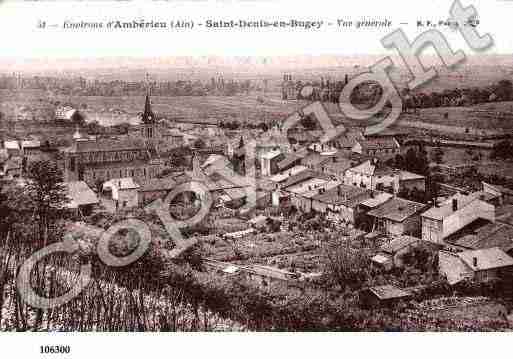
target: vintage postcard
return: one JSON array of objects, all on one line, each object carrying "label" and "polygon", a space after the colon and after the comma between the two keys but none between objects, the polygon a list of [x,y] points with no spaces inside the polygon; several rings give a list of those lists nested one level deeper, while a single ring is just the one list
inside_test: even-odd
[{"label": "vintage postcard", "polygon": [[[286,0],[64,1],[0,1],[0,279],[0,340],[33,356],[70,358],[114,356],[63,334],[93,332],[101,336],[131,332],[157,333],[164,340],[178,337],[163,332],[216,332],[221,341],[231,332],[251,332],[248,341],[260,332],[504,332],[513,330],[513,43],[509,26],[513,13],[513,1],[370,1],[349,2],[323,0],[312,3]],[[44,337],[19,338],[9,344],[12,332],[54,333]],[[201,347],[211,341],[197,337],[194,346]],[[124,337],[127,345],[138,346],[137,338]],[[127,347],[124,356],[131,357],[139,349]],[[250,350],[238,344],[238,357]]]}]

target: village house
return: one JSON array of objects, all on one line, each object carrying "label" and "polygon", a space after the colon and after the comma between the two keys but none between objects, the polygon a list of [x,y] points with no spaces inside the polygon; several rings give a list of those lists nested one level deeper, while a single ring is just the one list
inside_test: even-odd
[{"label": "village house", "polygon": [[497,247],[509,254],[513,254],[513,225],[505,223],[495,222],[490,222],[486,220],[476,220],[461,230],[453,234],[446,238],[445,242],[451,245],[451,247],[462,250],[468,250],[483,249]]},{"label": "village house", "polygon": [[77,214],[83,216],[87,216],[91,214],[95,207],[99,204],[99,200],[95,192],[83,181],[74,181],[72,182],[64,182],[64,186],[66,190],[69,201],[66,205],[66,207],[72,210]]},{"label": "village house", "polygon": [[402,235],[392,239],[381,246],[378,253],[370,260],[378,267],[386,270],[390,270],[394,268],[399,268],[404,266],[404,255],[410,252],[414,248],[418,246],[420,242],[419,238],[406,235]]},{"label": "village house", "polygon": [[301,164],[301,161],[304,156],[298,153],[292,152],[287,154],[286,153],[285,157],[278,162],[277,165],[279,171],[282,172],[296,166]]},{"label": "village house", "polygon": [[15,140],[6,140],[5,142],[4,140],[3,146],[7,151],[9,156],[20,156],[21,154],[21,150],[19,141]]},{"label": "village house", "polygon": [[172,178],[168,177],[164,178],[152,178],[142,182],[140,182],[140,186],[138,196],[139,204],[143,205],[153,201],[159,198],[163,198],[176,186],[176,182]]},{"label": "village house", "polygon": [[118,178],[112,179],[108,181],[103,184],[103,191],[111,191],[111,199],[116,203],[116,209],[123,209],[137,207],[139,203],[138,193],[140,186],[136,183],[135,183],[131,177],[126,178]]},{"label": "village house", "polygon": [[353,167],[353,161],[347,158],[339,156],[333,156],[320,164],[320,168],[321,172],[326,173],[324,174],[330,175],[339,180],[343,182],[345,175],[346,171],[352,167]]},{"label": "village house", "polygon": [[[325,191],[339,184],[337,181],[330,181],[322,175],[317,175],[314,173],[309,174],[305,172],[300,173],[297,177],[298,180],[290,184],[291,185],[286,184],[282,186],[282,190],[288,194],[290,203],[300,210],[306,213],[310,212],[312,209],[312,198],[316,195]],[[305,174],[305,177],[300,175]]]},{"label": "village house", "polygon": [[288,153],[292,150],[291,145],[289,141],[286,136],[285,131],[280,129],[278,126],[273,126],[255,138],[255,142],[257,155],[271,151],[279,150],[283,153]]},{"label": "village house", "polygon": [[81,117],[77,109],[76,109],[71,106],[60,106],[55,109],[55,119],[61,121],[65,121],[72,122],[80,120]]},{"label": "village house", "polygon": [[[369,216],[368,217],[368,213],[374,209],[379,207],[384,203],[393,198],[393,195],[385,192],[381,192],[371,191],[371,196],[367,199],[359,204],[359,207],[362,214],[360,218],[359,225],[360,228],[369,232],[372,232],[374,225],[374,218]],[[375,235],[371,235],[372,238]],[[375,234],[378,235],[378,233]]]},{"label": "village house", "polygon": [[513,204],[513,190],[499,185],[486,183],[487,182],[481,182],[482,186],[482,191],[489,194],[494,195],[494,202],[491,203],[497,205],[509,204]]},{"label": "village house", "polygon": [[350,152],[355,146],[359,141],[365,141],[365,138],[360,130],[349,130],[343,134],[330,142],[336,148],[343,152]]},{"label": "village house", "polygon": [[372,195],[371,191],[357,187],[340,184],[335,187],[318,194],[312,198],[312,209],[318,212],[327,214],[327,218],[335,222],[357,224],[362,213],[359,207],[360,203],[370,198]]},{"label": "village house", "polygon": [[22,157],[17,156],[13,156],[6,160],[3,165],[3,174],[5,179],[10,179],[21,178],[23,173],[23,161]]},{"label": "village house", "polygon": [[318,141],[317,141],[308,146],[308,149],[321,155],[330,156],[330,155],[334,155],[337,153],[338,149],[334,147],[335,146],[331,143],[322,143]]},{"label": "village house", "polygon": [[395,236],[407,234],[409,235],[416,236],[420,235],[421,224],[420,213],[426,208],[425,204],[415,202],[396,197],[389,200],[366,214],[373,219],[373,227],[372,231],[377,230],[391,236]]},{"label": "village house", "polygon": [[270,176],[276,174],[278,171],[278,162],[283,158],[281,150],[273,150],[271,151],[262,153],[260,156],[260,161],[261,175],[265,177],[266,176]]},{"label": "village house", "polygon": [[387,137],[383,138],[374,138],[363,140],[358,140],[352,148],[352,152],[364,155],[376,157],[382,159],[382,160],[395,157],[396,155],[400,153],[400,146],[396,139],[392,137]]},{"label": "village house", "polygon": [[482,219],[495,222],[495,207],[473,195],[456,194],[450,198],[440,206],[436,206],[421,214],[422,222],[422,239],[428,241],[439,244],[444,244],[444,239],[478,219]]},{"label": "village house", "polygon": [[399,171],[384,165],[382,163],[375,160],[367,160],[367,161],[346,170],[344,176],[344,183],[346,184],[374,190],[384,191],[392,193],[398,193],[399,189],[399,180],[400,178]]},{"label": "village house", "polygon": [[440,274],[445,276],[451,285],[455,284],[465,279],[471,279],[480,282],[486,282],[492,280],[504,278],[510,278],[513,271],[513,259],[500,249],[496,247],[491,248],[463,251],[457,253],[441,250],[438,255],[439,261],[439,268]]},{"label": "village house", "polygon": [[207,158],[200,166],[201,169],[207,176],[212,174],[219,170],[227,168],[230,169],[234,169],[231,163],[226,156],[218,154],[210,154]]},{"label": "village house", "polygon": [[321,163],[322,163],[331,159],[331,158],[336,155],[322,155],[319,153],[312,151],[308,151],[306,155],[306,156],[301,159],[301,165],[313,170],[318,169],[321,167]]},{"label": "village house", "polygon": [[281,186],[279,185],[288,179],[288,178],[308,169],[307,167],[302,165],[298,165],[276,174],[269,178],[277,187]]},{"label": "village house", "polygon": [[399,191],[405,191],[403,190],[410,191],[415,190],[425,192],[426,188],[426,180],[425,176],[410,172],[402,170],[399,173]]},{"label": "village house", "polygon": [[23,150],[23,156],[30,158],[37,157],[41,152],[41,146],[40,141],[36,140],[25,140],[21,142],[22,152]]}]

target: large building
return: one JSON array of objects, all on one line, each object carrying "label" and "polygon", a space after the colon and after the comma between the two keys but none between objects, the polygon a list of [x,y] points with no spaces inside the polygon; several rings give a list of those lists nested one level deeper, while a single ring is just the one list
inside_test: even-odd
[{"label": "large building", "polygon": [[83,138],[78,131],[74,135],[72,146],[63,150],[64,164],[64,176],[66,181],[85,181],[90,185],[94,185],[101,181],[104,182],[114,178],[132,177],[136,180],[143,181],[157,176],[163,170],[163,162],[159,157],[158,153],[160,133],[159,124],[151,109],[149,95],[147,95],[142,120],[137,131],[127,137],[119,139],[95,139]]}]

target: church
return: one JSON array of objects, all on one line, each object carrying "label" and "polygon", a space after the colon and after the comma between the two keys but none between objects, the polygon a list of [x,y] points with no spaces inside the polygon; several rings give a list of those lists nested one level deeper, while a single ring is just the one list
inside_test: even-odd
[{"label": "church", "polygon": [[93,186],[100,182],[104,182],[114,178],[132,177],[136,181],[140,183],[158,176],[163,171],[164,161],[159,157],[160,125],[151,108],[149,91],[146,96],[144,110],[141,119],[141,124],[130,131],[128,136],[118,139],[100,139],[83,138],[78,130],[74,133],[72,145],[63,151],[64,163],[64,173],[65,181],[86,181],[89,185]]}]

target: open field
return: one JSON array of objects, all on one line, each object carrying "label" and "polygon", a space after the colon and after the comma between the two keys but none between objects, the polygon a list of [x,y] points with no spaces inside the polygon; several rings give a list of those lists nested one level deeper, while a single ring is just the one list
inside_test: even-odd
[{"label": "open field", "polygon": [[[479,129],[497,131],[506,131],[513,132],[513,102],[509,101],[507,102],[498,102],[482,104],[472,106],[450,107],[443,107],[420,109],[418,115],[410,114],[402,114],[401,119],[410,122],[420,122],[443,126],[459,127],[463,134],[467,128],[471,131],[473,129]],[[444,114],[447,114],[447,118],[445,118]]]}]

